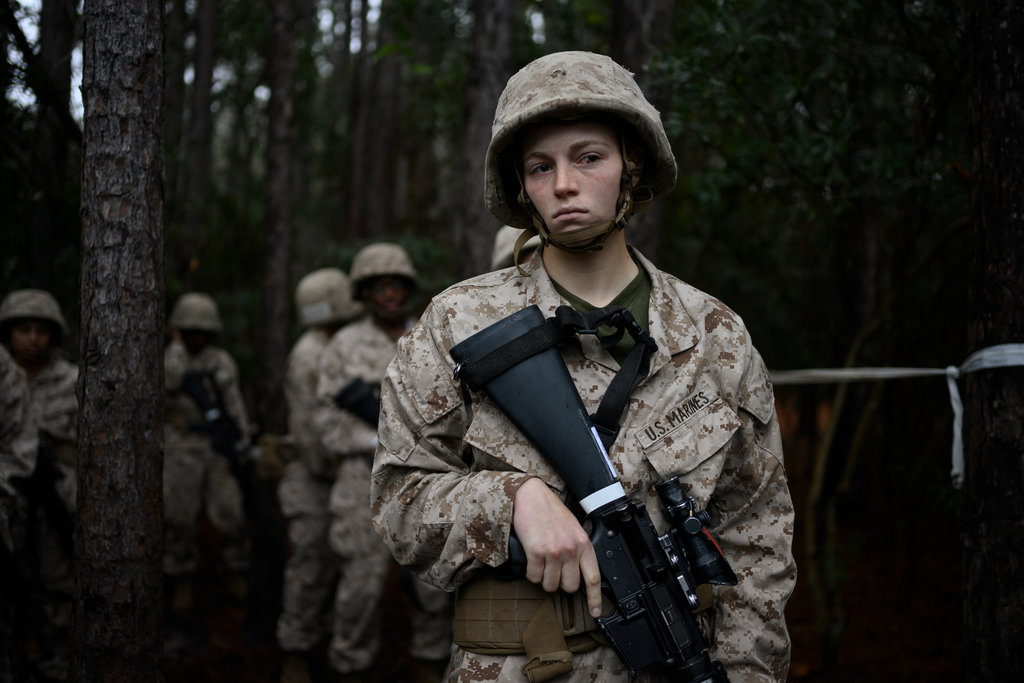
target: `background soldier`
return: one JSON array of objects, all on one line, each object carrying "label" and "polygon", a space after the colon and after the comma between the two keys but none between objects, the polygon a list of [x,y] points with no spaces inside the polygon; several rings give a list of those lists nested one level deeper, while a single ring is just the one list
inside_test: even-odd
[{"label": "background soldier", "polygon": [[31,570],[37,572],[36,587],[41,593],[38,603],[34,600],[30,618],[40,649],[39,672],[53,680],[66,680],[68,657],[67,642],[69,636],[73,587],[73,544],[72,537],[76,487],[74,465],[77,436],[77,367],[59,355],[58,351],[68,330],[58,303],[50,293],[35,288],[11,292],[0,304],[0,340],[27,377],[32,412],[37,423],[40,447],[34,471],[28,483],[28,508],[26,512],[25,549]]},{"label": "background soldier", "polygon": [[206,293],[185,293],[176,301],[169,319],[172,338],[165,350],[165,448],[163,478],[165,537],[164,570],[172,590],[171,611],[179,615],[193,608],[192,577],[197,567],[196,526],[202,509],[221,535],[224,563],[228,571],[227,586],[233,597],[241,600],[248,590],[246,574],[249,564],[249,543],[241,489],[236,476],[246,457],[245,450],[251,439],[250,427],[239,385],[237,365],[227,351],[213,345],[213,339],[223,328],[216,304]]},{"label": "background soldier", "polygon": [[[524,232],[522,229],[506,225],[497,230],[492,252],[491,270],[497,270],[514,265],[514,256],[516,242]],[[528,261],[534,250],[542,245],[538,235],[527,235],[518,253],[518,263],[524,263]]]},{"label": "background soldier", "polygon": [[38,433],[32,409],[27,379],[23,370],[12,358],[4,345],[0,345],[0,683],[10,683],[26,679],[26,673],[22,670],[15,644],[23,617],[24,597],[26,593],[27,575],[23,568],[25,538],[20,538],[15,543],[15,536],[25,530],[24,514],[29,507],[23,489],[36,468]]},{"label": "background soldier", "polygon": [[278,498],[288,529],[291,552],[285,567],[281,614],[277,623],[277,641],[286,654],[281,682],[294,683],[311,680],[311,672],[323,668],[319,659],[312,661],[312,652],[323,644],[331,626],[330,600],[337,580],[337,568],[327,545],[328,499],[337,466],[317,437],[311,420],[315,409],[319,359],[324,347],[341,325],[354,319],[362,313],[363,307],[353,299],[349,279],[339,268],[326,268],[310,272],[296,286],[295,303],[300,325],[306,329],[288,355],[284,390],[288,405],[289,434],[297,452],[297,458],[288,464],[278,489]]},{"label": "background soldier", "polygon": [[[373,531],[369,507],[369,478],[373,451],[376,447],[380,381],[396,351],[396,341],[411,327],[410,308],[418,276],[404,249],[391,243],[368,244],[355,255],[350,275],[356,298],[364,302],[370,315],[336,332],[321,356],[318,390],[320,401],[315,420],[326,449],[340,461],[330,497],[331,528],[328,541],[339,559],[340,575],[334,610],[334,630],[327,654],[332,668],[357,681],[371,665],[380,647],[381,600],[394,563],[388,550]],[[438,679],[448,658],[450,642],[450,600],[448,595],[415,579],[416,609],[412,617],[410,652],[420,665],[426,681]]]}]

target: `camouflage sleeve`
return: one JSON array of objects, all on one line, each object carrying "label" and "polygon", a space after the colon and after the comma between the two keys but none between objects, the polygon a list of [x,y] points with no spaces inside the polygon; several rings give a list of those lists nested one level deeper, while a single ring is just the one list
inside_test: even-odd
[{"label": "camouflage sleeve", "polygon": [[506,560],[509,534],[512,521],[512,504],[517,488],[531,476],[520,472],[477,469],[463,440],[470,414],[453,379],[453,365],[447,354],[451,346],[442,316],[432,304],[416,327],[399,342],[398,355],[389,367],[383,386],[380,435],[371,484],[371,504],[375,527],[400,563],[431,584],[452,591],[483,565],[497,566]]},{"label": "camouflage sleeve", "polygon": [[785,605],[794,588],[796,577],[796,568],[792,550],[794,510],[783,465],[781,439],[770,381],[761,358],[752,346],[748,348],[750,362],[744,375],[739,397],[740,429],[727,445],[727,459],[714,493],[713,514],[717,518],[713,532],[739,579],[737,587],[720,587],[716,594],[716,606],[713,616],[713,656],[723,662],[732,681],[784,681],[788,672],[791,646],[784,616]]},{"label": "camouflage sleeve", "polygon": [[165,349],[164,358],[165,390],[172,393],[180,391],[188,365],[188,353],[182,341],[172,340]]},{"label": "camouflage sleeve", "polygon": [[222,351],[217,354],[213,371],[223,402],[224,408],[235,422],[240,432],[240,440],[247,444],[253,436],[251,425],[248,419],[247,411],[240,387],[239,374],[236,362],[226,351]]},{"label": "camouflage sleeve", "polygon": [[364,456],[372,451],[377,437],[377,430],[351,412],[338,408],[332,399],[357,376],[346,362],[341,336],[335,335],[320,355],[317,388],[317,402],[313,414],[314,428],[324,448],[335,457]]},{"label": "camouflage sleeve", "polygon": [[[309,470],[320,476],[327,474],[331,469],[326,461],[327,456],[316,434],[312,418],[317,405],[316,395],[319,357],[323,347],[300,340],[289,356],[285,376],[284,391],[288,407],[288,428],[290,436],[294,441],[300,458]],[[305,335],[302,339],[308,341]]]},{"label": "camouflage sleeve", "polygon": [[38,437],[36,423],[29,394],[29,385],[25,375],[4,348],[0,345],[0,494],[5,502],[9,502],[14,496],[13,479],[30,477],[34,470],[38,445]]},{"label": "camouflage sleeve", "polygon": [[53,363],[53,374],[49,380],[34,390],[34,401],[38,404],[37,413],[40,430],[50,438],[75,446],[77,441],[77,428],[78,406],[77,391],[78,367],[66,361],[60,360]]}]

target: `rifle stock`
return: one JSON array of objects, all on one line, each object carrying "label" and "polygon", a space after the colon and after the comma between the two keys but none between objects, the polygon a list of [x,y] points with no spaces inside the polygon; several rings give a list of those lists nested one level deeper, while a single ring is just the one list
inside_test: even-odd
[{"label": "rifle stock", "polygon": [[[629,501],[557,348],[551,347],[520,361],[472,389],[482,389],[555,468],[592,522],[591,541],[595,548],[602,576],[602,591],[615,604],[615,610],[596,621],[626,666],[634,672],[659,664],[672,669],[683,681],[729,681],[721,664],[710,660],[708,645],[691,610],[697,607],[695,572],[691,564],[696,560],[715,569],[696,571],[701,582],[735,584],[736,578],[704,527],[706,513],[696,511],[675,478],[657,485],[658,494],[674,526],[668,533],[659,536],[643,503]],[[459,367],[504,352],[511,341],[546,323],[538,307],[530,306],[484,329],[453,347],[450,353]]]}]

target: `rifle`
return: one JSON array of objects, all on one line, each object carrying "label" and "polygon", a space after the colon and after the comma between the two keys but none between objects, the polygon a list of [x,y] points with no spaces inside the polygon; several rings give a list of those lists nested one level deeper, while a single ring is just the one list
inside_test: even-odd
[{"label": "rifle", "polygon": [[[547,334],[543,328],[550,327],[537,306],[530,306],[480,331],[452,348],[451,355],[457,364],[455,375],[472,389],[484,391],[555,468],[592,523],[591,539],[599,562],[602,591],[616,607],[610,615],[596,618],[598,625],[625,665],[634,673],[659,663],[675,671],[682,681],[728,683],[723,664],[710,661],[709,646],[692,612],[698,607],[697,586],[705,583],[736,585],[737,579],[707,529],[708,515],[686,496],[677,478],[669,478],[655,486],[672,528],[659,536],[643,502],[632,502],[626,495],[593,419],[587,414],[563,359],[555,347],[560,341],[558,334]],[[521,546],[512,563],[523,561]],[[597,325],[580,331],[595,333]]]},{"label": "rifle", "polygon": [[335,405],[339,408],[350,412],[374,428],[378,427],[381,404],[380,399],[380,383],[367,383],[357,376],[339,391],[333,398]]},{"label": "rifle", "polygon": [[[14,480],[16,488],[29,501],[24,522],[26,529],[24,537],[18,544],[12,538],[0,539],[0,608],[6,611],[2,618],[14,620],[4,625],[29,630],[44,650],[50,650],[68,637],[47,616],[48,606],[62,603],[70,599],[44,584],[39,572],[40,542],[48,528],[56,535],[60,552],[64,553],[69,562],[73,560],[74,544],[73,538],[74,518],[56,489],[56,483],[65,476],[57,466],[58,459],[50,443],[40,437],[35,466],[30,476]],[[21,637],[23,633],[11,633],[12,642],[15,635]]]},{"label": "rifle", "polygon": [[249,579],[250,588],[247,598],[246,630],[250,638],[256,642],[272,642],[276,617],[280,609],[281,578],[283,573],[283,551],[284,525],[276,495],[276,482],[261,479],[256,470],[255,463],[236,423],[223,407],[223,399],[215,381],[211,377],[209,382],[215,396],[210,396],[203,372],[187,372],[183,380],[182,389],[195,403],[204,417],[206,423],[189,426],[194,430],[209,434],[212,447],[227,459],[233,475],[241,490],[245,512],[249,523],[251,541]]},{"label": "rifle", "polygon": [[211,376],[209,383],[213,388],[215,396],[211,397],[206,380],[209,374],[196,371],[190,371],[185,374],[182,384],[182,390],[195,404],[205,419],[203,423],[189,425],[190,429],[208,434],[213,449],[227,459],[232,471],[241,486],[245,485],[244,480],[247,476],[245,458],[247,446],[242,440],[241,432],[236,423],[223,407],[223,401],[216,383]]}]

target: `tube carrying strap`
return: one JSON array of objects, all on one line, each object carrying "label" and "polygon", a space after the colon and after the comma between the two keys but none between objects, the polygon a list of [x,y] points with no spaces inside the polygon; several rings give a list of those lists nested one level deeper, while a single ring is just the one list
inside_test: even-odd
[{"label": "tube carrying strap", "polygon": [[[495,377],[527,359],[552,347],[561,345],[569,338],[582,334],[593,334],[599,338],[604,349],[612,348],[628,331],[635,343],[611,383],[596,412],[591,417],[606,448],[610,447],[618,434],[620,418],[631,393],[649,372],[651,355],[657,350],[657,344],[647,332],[643,330],[626,307],[612,306],[585,312],[577,311],[569,306],[559,306],[552,317],[523,334],[510,340],[489,353],[470,363],[460,363],[455,369],[456,377],[474,391],[479,390]],[[601,326],[612,327],[614,332],[601,337],[598,331]]]}]

